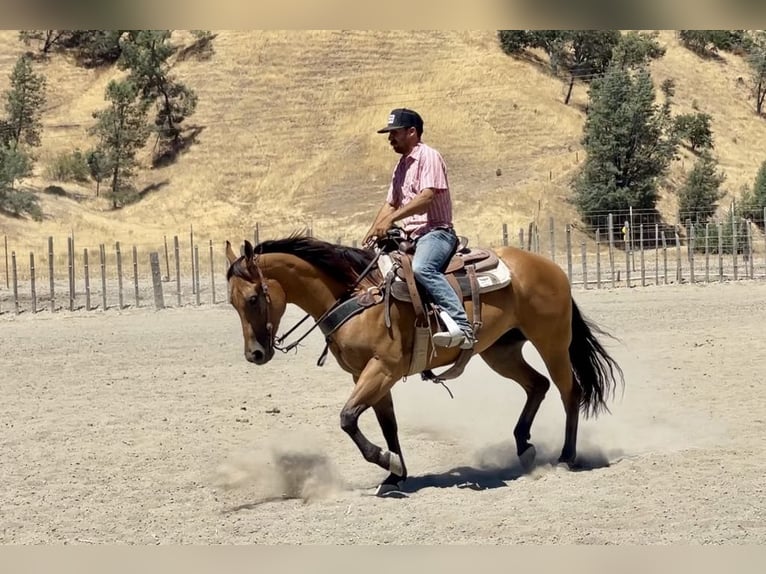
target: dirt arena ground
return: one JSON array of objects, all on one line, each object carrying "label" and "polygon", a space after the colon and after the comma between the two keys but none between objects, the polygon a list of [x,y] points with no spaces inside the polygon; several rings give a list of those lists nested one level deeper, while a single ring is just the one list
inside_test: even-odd
[{"label": "dirt arena ground", "polygon": [[[563,411],[556,389],[550,390],[532,430],[540,465],[526,476],[518,465],[511,432],[524,400],[520,386],[497,376],[476,358],[462,377],[450,384],[454,399],[440,386],[413,377],[396,385],[394,393],[405,457],[411,474],[400,499],[371,496],[384,472],[366,463],[339,427],[339,411],[351,389],[351,381],[330,358],[324,368],[314,366],[323,342],[313,335],[297,354],[280,355],[262,368],[244,362],[238,317],[226,304],[155,311],[148,309],[0,316],[0,544],[333,544],[548,543],[577,544],[766,543],[766,482],[763,475],[766,426],[764,315],[766,282],[573,292],[583,311],[621,339],[607,344],[626,372],[626,385],[606,417],[581,422],[579,453],[594,468],[576,473],[553,465],[563,442]],[[372,413],[364,414],[361,425],[377,443],[383,443]],[[526,349],[536,365],[540,364],[533,349]]]}]

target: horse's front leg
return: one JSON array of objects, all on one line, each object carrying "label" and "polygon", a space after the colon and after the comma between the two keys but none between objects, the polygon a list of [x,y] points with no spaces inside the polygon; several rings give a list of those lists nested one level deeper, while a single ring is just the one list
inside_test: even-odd
[{"label": "horse's front leg", "polygon": [[[403,478],[406,476],[403,460],[400,453],[384,450],[370,441],[360,430],[358,424],[359,418],[363,412],[373,405],[385,405],[388,397],[390,401],[390,390],[398,378],[387,369],[378,358],[373,358],[367,365],[357,380],[353,392],[341,411],[340,418],[341,427],[351,438],[367,461],[376,464],[393,475]],[[399,442],[389,441],[391,428],[384,429],[390,449]],[[397,483],[389,478],[386,483]],[[378,494],[382,493],[379,487]]]}]

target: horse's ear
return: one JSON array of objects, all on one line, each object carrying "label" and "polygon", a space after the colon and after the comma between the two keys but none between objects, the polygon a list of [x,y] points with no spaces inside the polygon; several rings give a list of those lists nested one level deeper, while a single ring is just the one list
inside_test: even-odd
[{"label": "horse's ear", "polygon": [[250,261],[253,257],[254,253],[254,249],[251,243],[247,240],[245,240],[244,245],[244,252],[245,258]]},{"label": "horse's ear", "polygon": [[229,263],[229,264],[233,264],[236,261],[237,257],[235,253],[232,248],[230,241],[226,240],[226,256]]}]

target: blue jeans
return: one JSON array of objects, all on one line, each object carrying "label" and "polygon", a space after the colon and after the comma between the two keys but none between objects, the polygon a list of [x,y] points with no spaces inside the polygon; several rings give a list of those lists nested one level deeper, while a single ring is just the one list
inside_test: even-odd
[{"label": "blue jeans", "polygon": [[428,292],[436,304],[442,308],[458,325],[462,330],[471,332],[472,328],[469,322],[461,300],[448,282],[443,272],[457,246],[458,239],[454,232],[444,229],[433,229],[417,239],[415,251],[412,262],[413,270],[416,279]]}]

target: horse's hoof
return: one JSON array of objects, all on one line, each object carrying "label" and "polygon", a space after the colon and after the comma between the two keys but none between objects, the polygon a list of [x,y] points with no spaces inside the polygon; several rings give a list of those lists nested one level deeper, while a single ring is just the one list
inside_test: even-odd
[{"label": "horse's hoof", "polygon": [[378,497],[399,498],[403,498],[408,496],[400,490],[399,484],[395,484],[389,483],[384,482],[379,485],[374,495]]},{"label": "horse's hoof", "polygon": [[519,457],[522,467],[525,472],[529,472],[533,469],[535,465],[536,455],[536,450],[534,446],[530,445]]}]

